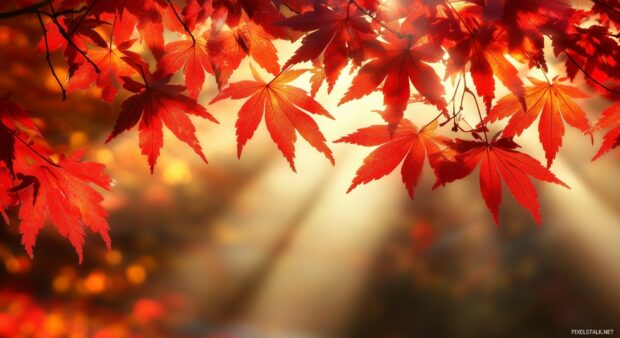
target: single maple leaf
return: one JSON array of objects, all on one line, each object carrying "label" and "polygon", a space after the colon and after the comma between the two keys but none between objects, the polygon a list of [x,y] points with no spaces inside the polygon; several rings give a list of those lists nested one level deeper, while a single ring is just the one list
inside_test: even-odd
[{"label": "single maple leaf", "polygon": [[164,51],[164,27],[171,29],[169,30],[180,32],[184,30],[183,26],[179,21],[171,8],[169,3],[165,0],[145,0],[141,1],[126,1],[123,5],[129,11],[138,18],[136,27],[139,32],[141,37],[154,55],[156,59],[162,58]]},{"label": "single maple leaf", "polygon": [[445,110],[446,103],[443,97],[445,90],[439,78],[431,66],[426,63],[440,61],[444,53],[438,45],[414,37],[404,38],[398,38],[391,34],[386,34],[382,36],[386,41],[376,41],[368,46],[366,53],[372,59],[362,66],[353,80],[351,86],[338,104],[342,104],[351,100],[360,98],[376,90],[383,83],[384,104],[386,108],[384,118],[393,128],[398,125],[408,104],[410,96],[410,81],[420,94],[441,110]]},{"label": "single maple leaf", "polygon": [[323,54],[323,61],[328,87],[329,94],[343,69],[351,58],[355,66],[359,66],[364,59],[364,53],[363,46],[364,42],[375,39],[376,35],[371,25],[364,17],[364,13],[350,2],[346,2],[332,9],[324,6],[318,6],[311,12],[307,12],[284,20],[281,24],[299,31],[311,33],[304,37],[301,45],[283,67],[285,68],[301,62],[313,60]]},{"label": "single maple leaf", "polygon": [[[140,55],[129,50],[136,40],[127,40],[118,45],[113,44],[112,46],[98,47],[91,48],[88,53],[90,58],[97,66],[101,70],[98,74],[90,64],[83,63],[70,78],[67,88],[68,93],[77,89],[84,89],[89,87],[94,84],[102,90],[101,99],[106,102],[113,102],[121,82],[120,77],[127,76],[137,75],[136,64],[146,66]],[[131,63],[126,62],[126,58],[130,59]]]},{"label": "single maple leaf", "polygon": [[537,223],[541,223],[540,207],[536,189],[528,177],[531,176],[543,181],[559,184],[568,188],[568,186],[537,161],[528,155],[514,150],[519,147],[511,138],[502,138],[489,143],[482,141],[473,141],[456,139],[452,146],[457,152],[454,162],[446,161],[436,171],[439,175],[434,187],[445,184],[470,175],[476,167],[480,164],[480,189],[487,206],[492,213],[495,223],[499,225],[499,207],[502,197],[501,179],[506,185],[519,204],[528,210]]},{"label": "single maple leaf", "polygon": [[25,145],[18,143],[23,148],[21,152],[24,156],[20,157],[18,177],[22,181],[12,189],[17,195],[20,202],[20,209],[18,215],[21,221],[19,230],[22,235],[22,243],[31,258],[38,233],[48,218],[61,235],[68,238],[78,254],[80,264],[83,260],[84,230],[87,227],[101,236],[109,250],[111,243],[108,233],[109,226],[106,220],[107,212],[101,205],[103,198],[90,184],[109,190],[111,181],[104,171],[105,167],[101,164],[90,162],[80,162],[83,152],[78,152],[66,158],[62,158],[57,165],[49,160],[42,160],[40,155],[35,155],[30,148],[26,149]]},{"label": "single maple leaf", "polygon": [[214,74],[206,45],[206,38],[203,36],[195,36],[196,40],[187,39],[175,41],[167,44],[164,49],[164,55],[158,62],[158,68],[167,73],[172,74],[176,73],[179,69],[183,68],[183,73],[185,77],[185,85],[187,88],[189,96],[193,98],[197,98],[201,90],[205,80],[205,73]]},{"label": "single maple leaf", "polygon": [[562,143],[562,139],[565,131],[563,121],[585,133],[591,128],[584,110],[571,99],[581,99],[590,97],[586,93],[575,87],[562,84],[565,79],[560,78],[551,82],[541,81],[531,77],[527,78],[535,85],[527,87],[525,96],[528,109],[524,111],[519,100],[514,94],[510,94],[500,99],[487,116],[486,120],[490,122],[511,116],[508,124],[502,133],[504,137],[512,137],[520,134],[533,123],[536,117],[540,115],[539,128],[539,137],[545,151],[547,162],[547,167],[550,167]]},{"label": "single maple leaf", "polygon": [[447,63],[447,74],[455,74],[463,72],[468,62],[470,66],[470,73],[478,94],[483,98],[488,112],[491,108],[495,93],[495,76],[517,97],[522,107],[526,109],[523,84],[516,69],[505,56],[508,52],[505,40],[505,34],[501,34],[494,26],[488,25],[466,32],[464,37],[448,50],[450,57]]},{"label": "single maple leaf", "polygon": [[308,113],[320,115],[333,119],[331,115],[317,102],[300,89],[287,84],[303,74],[306,70],[288,70],[277,76],[269,82],[265,82],[252,67],[253,81],[247,80],[233,83],[219,93],[210,103],[213,103],[226,98],[236,99],[249,98],[239,110],[236,124],[238,157],[240,157],[244,146],[253,135],[264,116],[266,126],[273,140],[289,163],[293,171],[296,171],[294,161],[295,151],[296,131],[312,146],[327,157],[333,165],[334,159],[331,151],[325,143],[325,139],[318,126]]},{"label": "single maple leaf", "polygon": [[437,122],[432,124],[420,131],[416,126],[407,119],[403,119],[392,134],[388,125],[375,125],[361,129],[336,141],[338,143],[343,142],[366,146],[378,146],[364,160],[363,164],[358,170],[347,192],[352,190],[360,184],[366,184],[373,180],[377,180],[393,171],[402,162],[401,171],[402,180],[411,198],[413,197],[426,157],[433,168],[435,162],[430,160],[431,156],[440,152],[439,145],[446,142],[446,138],[436,134]]},{"label": "single maple leaf", "polygon": [[244,17],[242,22],[236,27],[231,30],[224,30],[217,32],[212,30],[207,45],[216,78],[218,88],[222,89],[227,83],[234,70],[238,68],[242,60],[249,55],[262,67],[273,75],[277,75],[280,70],[278,59],[277,52],[271,41],[273,38],[260,26]]},{"label": "single maple leaf", "polygon": [[205,118],[217,124],[217,121],[207,110],[193,99],[181,93],[187,88],[183,86],[169,84],[170,76],[157,71],[155,74],[143,73],[144,84],[135,81],[128,77],[121,77],[124,88],[136,94],[128,98],[123,102],[121,111],[114,127],[106,142],[111,140],[121,133],[134,127],[139,121],[139,140],[142,153],[148,157],[148,162],[152,174],[163,143],[163,124],[179,139],[188,144],[203,161],[207,162],[195,133],[195,128],[188,116],[189,114]]},{"label": "single maple leaf", "polygon": [[[595,160],[613,148],[620,147],[620,103],[617,102],[602,112],[601,118],[594,127],[594,130],[598,130],[607,128],[611,128],[604,137],[603,143],[598,151],[592,160]],[[620,157],[620,151],[617,156]]]}]

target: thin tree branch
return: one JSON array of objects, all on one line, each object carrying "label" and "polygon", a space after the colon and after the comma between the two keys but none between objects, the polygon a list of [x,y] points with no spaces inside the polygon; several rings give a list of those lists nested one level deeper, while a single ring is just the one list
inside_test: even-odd
[{"label": "thin tree branch", "polygon": [[[454,102],[461,82],[462,77],[459,77],[459,79],[453,93],[453,95],[451,99],[447,104],[448,105],[452,104],[453,110],[452,108],[453,112],[452,116],[445,121],[441,123],[440,122],[440,126],[443,126],[455,118],[457,114],[455,110],[455,106]],[[442,116],[445,114],[441,111],[440,113],[436,115],[433,119],[426,124],[420,129],[420,133],[422,132],[429,126],[436,121]]]},{"label": "thin tree branch", "polygon": [[181,24],[186,32],[188,33],[191,38],[193,43],[195,44],[196,42],[196,40],[194,36],[186,24],[182,19],[176,10],[171,0],[166,0],[175,15],[177,19]]},{"label": "thin tree branch", "polygon": [[[57,27],[60,33],[70,45],[76,49],[94,69],[96,73],[100,73],[100,69],[98,67],[82,49],[78,47],[69,35],[58,21],[56,17],[52,15],[53,16],[49,16],[52,21]],[[52,9],[52,14],[54,14],[53,7]]]},{"label": "thin tree branch", "polygon": [[564,53],[573,64],[588,78],[598,85],[610,92],[616,95],[620,96],[620,92],[611,88],[608,87],[596,79],[585,70],[566,50],[564,50]]},{"label": "thin tree branch", "polygon": [[608,4],[600,1],[601,0],[592,0],[594,3],[602,6],[608,9],[617,15],[620,15],[620,11],[619,10],[612,7]]},{"label": "thin tree branch", "polygon": [[384,23],[379,20],[375,17],[369,12],[360,5],[354,0],[350,0],[348,4],[354,4],[364,15],[368,16],[371,20],[375,22],[388,31],[400,39],[406,38],[410,39],[413,37],[409,34],[403,34],[391,28]]},{"label": "thin tree branch", "polygon": [[29,6],[14,10],[13,11],[5,12],[0,13],[0,19],[12,18],[17,16],[35,12],[40,8],[46,6],[52,2],[52,0],[44,0],[40,2]]},{"label": "thin tree branch", "polygon": [[96,5],[97,1],[98,0],[93,0],[92,2],[86,10],[84,14],[85,15],[82,15],[69,31],[68,34],[69,38],[70,36],[71,38],[76,31],[85,18],[87,17],[94,6]]},{"label": "thin tree branch", "polygon": [[486,125],[484,124],[484,120],[482,116],[481,110],[478,103],[477,98],[477,97],[467,86],[464,88],[464,92],[471,94],[471,95],[474,100],[476,107],[480,120],[480,124],[482,128],[484,134],[485,142],[489,145],[488,138],[486,129]]},{"label": "thin tree branch", "polygon": [[452,5],[450,1],[446,1],[447,6],[452,10],[459,20],[468,31],[472,36],[474,34],[473,31],[467,24],[460,14]]},{"label": "thin tree branch", "polygon": [[66,91],[56,73],[51,61],[47,34],[47,29],[46,29],[44,24],[40,13],[36,12],[39,23],[43,32],[44,43],[45,43],[46,60],[48,64],[50,70],[52,74],[59,86],[61,90],[62,94],[62,101],[66,100]]},{"label": "thin tree branch", "polygon": [[36,155],[47,163],[55,167],[62,167],[56,163],[53,162],[48,158],[44,156],[27,142],[19,136],[19,135],[15,130],[11,130],[11,132],[16,139],[22,143],[30,150]]},{"label": "thin tree branch", "polygon": [[[79,9],[67,9],[55,12],[53,16],[57,17],[70,14],[79,14],[86,11],[89,8],[86,6],[84,6]],[[46,15],[51,15],[53,14],[47,14],[46,12]],[[43,13],[43,11],[39,10],[39,11]]]}]

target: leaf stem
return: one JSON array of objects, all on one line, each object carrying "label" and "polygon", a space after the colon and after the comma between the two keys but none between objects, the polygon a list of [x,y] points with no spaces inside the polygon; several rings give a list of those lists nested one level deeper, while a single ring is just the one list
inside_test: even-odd
[{"label": "leaf stem", "polygon": [[191,39],[194,45],[196,42],[196,40],[194,36],[187,25],[182,19],[176,10],[171,0],[166,0],[173,12],[175,16],[184,29],[191,38]]},{"label": "leaf stem", "polygon": [[62,100],[65,101],[66,99],[66,91],[59,78],[52,64],[49,49],[49,45],[47,33],[47,29],[46,29],[42,19],[41,15],[37,10],[36,14],[42,30],[43,34],[44,42],[45,46],[46,60],[49,68],[54,78],[59,86],[61,90],[62,96]]},{"label": "leaf stem", "polygon": [[452,5],[450,1],[446,1],[447,6],[452,10],[459,20],[471,35],[473,35],[474,34],[472,29],[467,25],[465,21],[460,14]]},{"label": "leaf stem", "polygon": [[608,87],[596,79],[585,70],[566,50],[564,50],[564,53],[571,62],[588,78],[595,83],[601,87],[614,94],[620,96],[620,92]]},{"label": "leaf stem", "polygon": [[[452,104],[453,106],[453,116],[448,119],[440,124],[440,126],[442,126],[449,122],[451,120],[455,118],[456,114],[455,115],[454,103],[456,95],[460,86],[461,81],[461,77],[459,77],[459,79],[455,88],[453,95],[451,99],[447,104],[447,105]],[[445,114],[443,112],[439,112],[433,119],[426,124],[420,129],[420,133],[422,132],[429,126],[436,121],[442,116]]]},{"label": "leaf stem", "polygon": [[478,103],[476,95],[467,87],[465,87],[463,92],[466,92],[470,94],[474,100],[480,121],[480,124],[482,128],[484,134],[485,142],[489,145],[488,138],[486,129],[486,125],[484,124],[484,120]]},{"label": "leaf stem", "polygon": [[11,130],[11,132],[17,140],[24,144],[24,145],[36,155],[47,163],[55,167],[62,167],[56,163],[53,162],[48,158],[44,156],[38,151],[31,146],[28,142],[21,138],[15,130]]},{"label": "leaf stem", "polygon": [[384,23],[379,20],[368,11],[358,4],[356,0],[349,0],[349,4],[354,4],[358,9],[361,12],[365,15],[369,17],[370,19],[378,24],[383,28],[391,33],[395,36],[400,39],[406,38],[410,39],[413,37],[409,34],[403,34],[391,28]]},{"label": "leaf stem", "polygon": [[[88,63],[93,67],[96,73],[100,73],[100,69],[98,67],[90,58],[87,53],[77,46],[68,33],[62,26],[58,21],[57,17],[55,15],[55,11],[50,3],[50,6],[54,15],[48,16],[57,27],[60,33],[67,42],[70,45],[76,49],[79,54],[83,56]],[[39,13],[41,12],[36,12]]]},{"label": "leaf stem", "polygon": [[88,15],[92,9],[96,4],[98,0],[93,0],[91,4],[88,7],[85,12],[72,27],[69,31],[68,34],[69,37],[72,37],[73,35],[77,30],[79,26]]}]

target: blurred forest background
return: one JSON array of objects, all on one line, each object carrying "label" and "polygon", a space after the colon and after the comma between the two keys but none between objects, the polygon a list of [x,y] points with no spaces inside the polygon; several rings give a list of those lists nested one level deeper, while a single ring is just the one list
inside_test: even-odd
[{"label": "blurred forest background", "polygon": [[[528,214],[505,193],[500,227],[495,227],[479,193],[477,176],[431,192],[430,175],[426,175],[414,201],[409,200],[396,174],[345,194],[347,186],[369,149],[332,143],[337,164],[334,168],[306,145],[298,143],[298,174],[292,173],[262,126],[239,161],[235,156],[234,120],[241,102],[223,102],[206,106],[218,89],[211,78],[199,99],[222,124],[214,126],[195,120],[210,163],[206,165],[172,137],[167,137],[156,173],[152,176],[136,144],[137,132],[127,133],[107,146],[102,144],[120,108],[100,102],[98,90],[72,92],[65,103],[42,55],[33,51],[41,33],[36,19],[18,18],[0,21],[0,89],[13,88],[12,97],[48,123],[43,126],[47,138],[66,153],[88,146],[87,158],[104,163],[117,183],[112,193],[106,193],[105,207],[109,210],[113,248],[109,252],[95,235],[88,238],[82,266],[69,244],[48,227],[39,237],[33,261],[28,258],[20,244],[16,223],[0,226],[0,337],[491,337],[568,337],[572,328],[620,328],[620,184],[618,159],[612,154],[590,163],[596,148],[575,131],[570,129],[553,171],[573,189],[549,185],[539,186],[544,224],[538,228]],[[322,87],[317,98],[339,121],[320,125],[329,141],[381,119],[367,111],[381,108],[381,96],[371,96],[337,108],[337,103],[351,79],[344,74],[329,97]],[[526,133],[518,142],[543,159],[536,135]],[[280,60],[286,60],[298,45],[280,44]],[[248,77],[247,59],[233,77],[233,81]],[[412,104],[407,114],[415,119],[420,106]],[[590,102],[589,111],[603,108],[605,102]],[[62,56],[54,55],[62,79]],[[301,88],[308,88],[308,76],[297,81]]]}]

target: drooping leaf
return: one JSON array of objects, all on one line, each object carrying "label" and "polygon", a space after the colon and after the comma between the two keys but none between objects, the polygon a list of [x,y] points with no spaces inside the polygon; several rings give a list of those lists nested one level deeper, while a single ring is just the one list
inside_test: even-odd
[{"label": "drooping leaf", "polygon": [[518,145],[510,138],[502,138],[489,144],[483,141],[472,141],[456,139],[452,145],[457,153],[454,162],[444,161],[441,167],[437,169],[438,177],[435,187],[460,179],[469,175],[480,165],[480,187],[482,195],[494,219],[495,223],[499,225],[499,207],[502,197],[502,180],[520,205],[528,210],[537,223],[541,223],[540,207],[536,189],[529,177],[533,177],[539,180],[558,184],[568,188],[568,186],[537,161],[528,155],[517,151]]},{"label": "drooping leaf", "polygon": [[[33,249],[39,232],[47,220],[51,222],[62,236],[70,240],[77,253],[81,264],[83,257],[83,248],[86,228],[100,235],[109,249],[111,242],[108,232],[109,226],[106,220],[107,212],[101,205],[104,197],[91,186],[95,185],[105,189],[110,189],[110,178],[105,174],[103,165],[91,162],[80,162],[83,153],[76,153],[69,157],[61,159],[56,166],[50,161],[44,161],[37,155],[24,148],[18,165],[21,181],[13,190],[17,195],[20,202],[19,217],[21,221],[19,230],[22,235],[22,243],[31,258],[33,254]],[[20,147],[26,147],[20,143]]]},{"label": "drooping leaf", "polygon": [[489,25],[466,32],[464,37],[448,50],[450,57],[447,64],[448,74],[456,74],[464,71],[468,65],[477,92],[483,99],[489,112],[495,95],[495,76],[499,79],[518,99],[523,108],[526,109],[523,84],[516,69],[505,56],[508,52],[505,35],[498,32],[496,27]]},{"label": "drooping leaf", "polygon": [[431,66],[426,62],[438,62],[443,57],[443,52],[439,46],[413,37],[409,38],[399,38],[389,34],[382,35],[387,42],[379,41],[370,45],[366,50],[371,60],[362,66],[353,80],[351,85],[339,104],[363,97],[378,89],[381,84],[386,108],[383,118],[394,128],[402,118],[410,97],[410,82],[418,92],[426,98],[439,109],[444,110],[446,103],[443,97],[445,90],[439,78]]},{"label": "drooping leaf", "polygon": [[[413,198],[415,191],[425,160],[440,152],[439,145],[447,141],[445,137],[436,134],[437,123],[436,122],[420,131],[410,120],[403,119],[392,135],[387,125],[376,125],[360,129],[355,132],[336,141],[366,146],[378,146],[364,160],[363,164],[358,170],[347,192],[349,192],[359,185],[368,183],[373,180],[377,180],[393,171],[402,162],[401,171],[402,180],[411,198]],[[435,162],[428,160],[432,167]]]},{"label": "drooping leaf", "polygon": [[302,32],[311,32],[302,41],[301,45],[283,67],[287,67],[298,63],[315,59],[322,55],[323,62],[328,86],[328,93],[331,91],[342,70],[347,64],[350,58],[355,66],[359,66],[364,59],[364,51],[363,46],[366,41],[375,39],[374,30],[361,11],[351,3],[345,3],[332,9],[324,6],[318,6],[311,12],[307,12],[287,19],[280,24]]},{"label": "drooping leaf", "polygon": [[183,86],[169,84],[170,76],[157,72],[152,75],[145,73],[144,85],[127,77],[122,77],[124,88],[135,93],[123,102],[121,111],[114,127],[106,142],[111,140],[121,133],[132,128],[139,123],[139,140],[142,153],[147,156],[150,169],[152,174],[163,143],[163,128],[164,124],[178,139],[188,144],[203,161],[207,162],[195,133],[196,129],[187,115],[193,115],[204,118],[216,123],[217,121],[207,110],[193,99],[181,93],[187,88]]},{"label": "drooping leaf", "polygon": [[262,67],[269,72],[275,75],[279,73],[280,68],[276,49],[271,41],[273,38],[260,26],[251,21],[244,20],[238,26],[231,30],[223,30],[218,32],[212,31],[207,43],[207,47],[211,58],[218,88],[222,89],[227,83],[234,70],[238,68],[241,62],[246,56],[250,56]]},{"label": "drooping leaf", "polygon": [[545,151],[547,162],[547,167],[550,167],[561,145],[564,132],[564,121],[570,125],[584,132],[589,131],[590,125],[585,113],[581,107],[572,100],[577,99],[589,98],[587,94],[575,87],[563,84],[563,79],[556,80],[550,83],[530,77],[527,78],[535,85],[527,87],[525,96],[528,109],[524,111],[518,99],[514,94],[510,94],[500,99],[490,112],[487,118],[489,122],[509,117],[509,122],[503,132],[503,136],[508,137],[519,135],[534,122],[540,114],[539,129],[539,137]]},{"label": "drooping leaf", "polygon": [[295,152],[294,144],[296,140],[296,132],[300,134],[309,144],[327,157],[333,165],[334,161],[332,153],[325,143],[325,139],[318,126],[308,113],[333,118],[321,105],[309,96],[303,90],[287,84],[303,74],[306,70],[290,70],[284,72],[269,82],[265,82],[253,68],[254,82],[249,80],[233,83],[219,93],[210,103],[214,103],[225,98],[238,99],[249,97],[239,110],[236,126],[237,136],[237,151],[240,158],[244,146],[254,133],[263,118],[271,137],[289,163],[293,171],[296,171],[294,162]]},{"label": "drooping leaf", "polygon": [[[88,53],[90,58],[99,67],[100,71],[98,74],[91,65],[87,63],[83,63],[76,71],[74,75],[70,78],[67,88],[68,93],[77,89],[84,89],[89,87],[94,84],[102,90],[101,99],[107,102],[112,102],[116,96],[118,89],[121,85],[120,77],[126,77],[139,74],[134,66],[138,64],[146,68],[146,64],[138,54],[129,50],[136,40],[129,40],[117,45],[91,48]],[[132,62],[125,61],[126,58]]]},{"label": "drooping leaf", "polygon": [[189,96],[193,98],[197,98],[202,88],[205,81],[205,73],[212,74],[214,73],[212,68],[211,61],[207,50],[205,37],[200,36],[196,36],[196,42],[187,39],[170,42],[164,48],[165,52],[164,56],[158,61],[158,68],[168,74],[173,74],[182,68],[185,79],[185,85],[187,88]]}]

